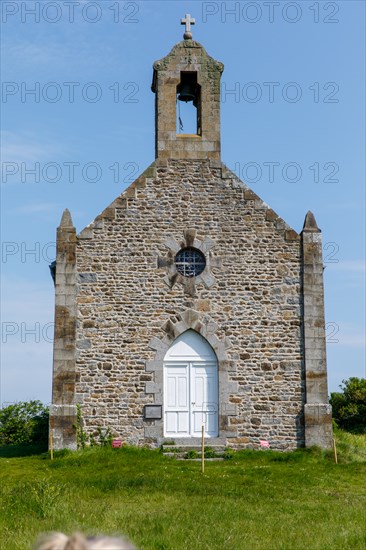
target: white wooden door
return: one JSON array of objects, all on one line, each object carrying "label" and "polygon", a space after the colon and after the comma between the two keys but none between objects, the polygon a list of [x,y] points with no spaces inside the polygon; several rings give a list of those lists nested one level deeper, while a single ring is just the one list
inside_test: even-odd
[{"label": "white wooden door", "polygon": [[191,423],[191,436],[197,437],[201,435],[202,425],[205,425],[205,435],[208,437],[216,437],[218,434],[218,408],[217,397],[218,393],[217,380],[217,365],[205,363],[190,363],[191,389],[191,413],[190,417]]},{"label": "white wooden door", "polygon": [[200,437],[202,432],[202,425],[205,425],[205,437],[216,437],[218,433],[218,371],[216,355],[207,341],[200,335],[193,330],[189,330],[178,337],[166,354],[164,362],[164,437]]},{"label": "white wooden door", "polygon": [[190,435],[190,405],[189,401],[190,397],[189,384],[189,364],[178,364],[165,365],[165,380],[164,399],[165,421],[165,436],[186,437]]},{"label": "white wooden door", "polygon": [[165,437],[200,437],[202,432],[202,425],[205,425],[205,437],[214,437],[218,436],[217,369],[217,364],[194,363],[189,362],[185,363],[165,364],[165,386],[164,397]]}]

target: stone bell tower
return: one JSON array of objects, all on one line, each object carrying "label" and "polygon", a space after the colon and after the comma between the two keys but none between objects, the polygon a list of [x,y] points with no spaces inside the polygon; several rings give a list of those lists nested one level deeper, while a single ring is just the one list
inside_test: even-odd
[{"label": "stone bell tower", "polygon": [[[202,45],[192,39],[190,25],[196,22],[188,15],[181,22],[186,25],[184,40],[177,44],[167,56],[154,63],[154,70],[152,90],[156,95],[156,158],[163,159],[211,159],[220,160],[220,81],[224,66],[208,55]],[[188,134],[177,134],[177,100],[188,102],[192,101],[197,113],[196,133]]]}]

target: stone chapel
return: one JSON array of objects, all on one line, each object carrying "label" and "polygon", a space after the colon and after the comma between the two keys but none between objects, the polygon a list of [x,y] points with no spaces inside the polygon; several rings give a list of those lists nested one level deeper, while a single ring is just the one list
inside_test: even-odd
[{"label": "stone chapel", "polygon": [[[85,432],[93,436],[101,427],[126,444],[159,446],[165,442],[193,445],[201,437],[202,425],[209,445],[223,445],[235,448],[260,448],[260,441],[268,441],[272,449],[286,450],[315,445],[327,448],[332,445],[331,408],[328,402],[321,232],[311,211],[307,213],[301,233],[294,230],[222,163],[220,153],[220,81],[224,65],[209,56],[203,46],[192,39],[189,14],[182,22],[187,26],[184,37],[166,57],[154,63],[152,90],[155,95],[155,161],[86,228],[77,235],[69,211],[65,209],[57,234],[57,257],[51,269],[55,283],[55,323],[52,400],[50,421],[55,449],[76,448],[76,411],[79,403]],[[177,131],[177,104],[192,101],[196,114],[196,133],[184,134]]]}]

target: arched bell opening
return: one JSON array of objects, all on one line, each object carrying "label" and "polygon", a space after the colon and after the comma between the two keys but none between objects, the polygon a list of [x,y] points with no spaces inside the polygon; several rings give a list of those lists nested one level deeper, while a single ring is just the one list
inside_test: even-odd
[{"label": "arched bell opening", "polygon": [[180,72],[180,82],[177,87],[177,134],[194,135],[202,136],[201,111],[201,87],[198,83],[197,78],[197,72]]}]

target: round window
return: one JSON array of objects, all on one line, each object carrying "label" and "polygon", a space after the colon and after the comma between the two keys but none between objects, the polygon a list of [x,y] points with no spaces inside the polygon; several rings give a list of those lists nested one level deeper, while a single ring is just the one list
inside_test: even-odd
[{"label": "round window", "polygon": [[175,259],[175,263],[177,271],[182,275],[186,277],[194,277],[200,275],[204,270],[206,266],[206,260],[204,254],[199,250],[195,248],[190,247],[182,249],[176,254]]}]

